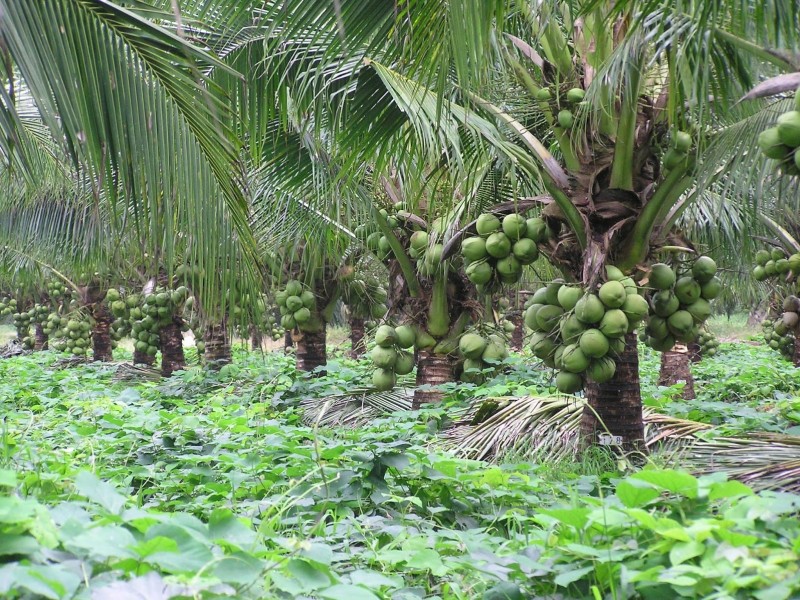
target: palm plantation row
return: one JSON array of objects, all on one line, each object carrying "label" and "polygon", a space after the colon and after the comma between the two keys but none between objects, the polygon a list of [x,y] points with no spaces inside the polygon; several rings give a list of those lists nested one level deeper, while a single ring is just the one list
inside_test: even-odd
[{"label": "palm plantation row", "polygon": [[[184,366],[180,329],[192,328],[211,366],[230,360],[229,337],[261,329],[293,331],[299,369],[312,370],[325,365],[326,327],[342,301],[349,309],[357,349],[365,320],[378,323],[375,387],[385,389],[410,372],[408,355],[415,355],[417,385],[435,385],[503,359],[505,326],[494,307],[501,297],[513,298],[508,317],[536,331],[537,356],[547,365],[559,367],[564,391],[584,389],[587,403],[582,425],[586,441],[606,428],[633,448],[644,438],[635,328],[646,323],[646,340],[661,352],[695,340],[715,298],[743,285],[738,274],[758,249],[749,234],[781,238],[758,213],[784,214],[797,198],[789,144],[778,139],[783,154],[757,152],[758,135],[795,104],[789,75],[798,70],[796,10],[789,2],[761,2],[755,20],[747,3],[672,3],[479,1],[384,3],[300,1],[253,4],[227,1],[135,3],[79,0],[0,1],[5,54],[1,145],[5,156],[0,231],[5,246],[2,290],[15,298],[18,315],[43,303],[62,316],[31,315],[42,345],[45,327],[83,355],[89,321],[95,360],[109,359],[111,331],[135,337],[136,361],[148,363],[160,348],[165,376]],[[716,278],[706,253],[733,276]],[[415,393],[417,404],[437,398],[426,386]],[[599,347],[576,342],[589,331],[599,342]]]}]

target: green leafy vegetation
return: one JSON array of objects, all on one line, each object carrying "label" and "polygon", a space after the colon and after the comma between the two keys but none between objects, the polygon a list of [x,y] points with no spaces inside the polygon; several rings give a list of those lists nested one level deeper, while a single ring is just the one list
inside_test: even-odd
[{"label": "green leafy vegetation", "polygon": [[[291,356],[238,351],[234,363],[215,373],[193,367],[164,381],[122,382],[114,364],[58,368],[55,354],[44,352],[0,361],[0,391],[4,408],[0,469],[0,592],[5,598],[109,598],[151,593],[151,598],[374,598],[663,597],[790,598],[799,592],[798,549],[800,496],[778,491],[756,491],[721,472],[695,476],[656,452],[643,470],[635,470],[602,451],[555,464],[519,455],[496,464],[456,457],[438,442],[450,414],[473,397],[547,394],[553,384],[549,373],[524,367],[514,354],[507,370],[482,384],[449,384],[449,401],[439,408],[374,415],[357,428],[313,426],[302,407],[363,385],[372,375],[369,360],[333,359],[325,377],[297,378]],[[784,431],[798,423],[800,376],[770,358],[768,348],[722,344],[719,354],[696,365],[698,399],[692,404],[669,399],[672,388],[654,387],[654,362],[647,353],[642,361],[646,401],[669,413],[723,424],[727,431],[741,433],[754,429]]]}]

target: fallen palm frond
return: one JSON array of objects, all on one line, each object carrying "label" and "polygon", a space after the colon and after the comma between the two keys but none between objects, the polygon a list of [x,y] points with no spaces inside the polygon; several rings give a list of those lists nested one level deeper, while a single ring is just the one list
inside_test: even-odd
[{"label": "fallen palm frond", "polygon": [[61,358],[55,361],[52,366],[53,369],[64,369],[73,368],[82,365],[88,364],[88,358],[84,356],[75,356],[71,357]]},{"label": "fallen palm frond", "polygon": [[757,489],[772,489],[800,493],[800,437],[775,434],[756,434],[745,437],[699,440],[684,452],[683,459],[698,473],[726,472],[729,476]]},{"label": "fallen palm frond", "polygon": [[12,357],[30,353],[30,351],[25,349],[18,339],[13,339],[6,344],[0,347],[0,358],[10,358]]},{"label": "fallen palm frond", "polygon": [[397,388],[391,391],[375,393],[367,389],[350,393],[319,398],[311,398],[302,400],[300,406],[303,410],[303,423],[312,426],[357,428],[393,412],[411,410],[413,390],[404,388]]},{"label": "fallen palm frond", "polygon": [[145,381],[159,381],[162,377],[160,371],[152,367],[133,365],[128,363],[124,363],[119,365],[114,376],[114,381],[124,381],[128,382]]}]

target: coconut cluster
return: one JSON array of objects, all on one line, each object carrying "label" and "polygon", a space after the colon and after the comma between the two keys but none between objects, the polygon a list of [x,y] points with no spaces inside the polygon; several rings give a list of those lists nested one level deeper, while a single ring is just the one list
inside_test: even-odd
[{"label": "coconut cluster", "polygon": [[762,322],[762,330],[766,344],[771,348],[779,352],[786,358],[790,360],[794,357],[795,341],[794,331],[786,326],[782,316],[774,320],[766,319]]},{"label": "coconut cluster", "polygon": [[64,297],[70,296],[71,292],[70,288],[65,286],[60,282],[56,280],[49,280],[46,284],[46,288],[48,296],[53,299],[58,299]]},{"label": "coconut cluster", "polygon": [[476,329],[463,334],[460,339],[458,348],[463,360],[461,380],[477,384],[483,383],[486,370],[496,369],[508,356],[508,350],[505,338],[498,333],[490,333],[483,335]]},{"label": "coconut cluster", "polygon": [[368,327],[374,327],[374,321],[383,318],[388,311],[386,304],[388,296],[386,289],[375,280],[369,278],[353,277],[342,282],[342,298],[353,316],[365,320]]},{"label": "coconut cluster", "polygon": [[704,357],[706,356],[711,357],[715,355],[719,346],[719,342],[715,335],[711,331],[704,327],[699,333],[697,340],[700,346],[700,354]]},{"label": "coconut cluster", "polygon": [[680,271],[664,263],[652,264],[648,282],[651,291],[649,300],[650,308],[648,321],[641,338],[647,345],[658,351],[664,352],[670,350],[678,342],[689,343],[697,339],[701,328],[711,314],[710,301],[717,297],[722,288],[722,282],[716,277],[717,265],[710,257],[702,256],[694,261],[691,266]]},{"label": "coconut cluster", "polygon": [[82,310],[75,310],[68,314],[62,315],[55,313],[49,314],[43,330],[52,339],[51,344],[54,349],[61,352],[68,352],[76,356],[87,356],[90,346],[90,338],[93,321],[92,317],[86,312]]},{"label": "coconut cluster", "polygon": [[774,248],[770,250],[762,249],[757,252],[755,256],[756,265],[753,269],[752,273],[753,277],[756,281],[764,281],[770,278],[785,276],[788,272],[795,276],[800,275],[800,253],[796,253],[789,256],[780,248]]},{"label": "coconut cluster", "polygon": [[47,306],[40,304],[33,304],[35,305],[26,311],[12,313],[13,323],[17,331],[18,337],[25,348],[30,349],[34,348],[35,340],[30,330],[31,326],[36,323],[43,325],[46,323],[50,310]]},{"label": "coconut cluster", "polygon": [[302,331],[314,332],[319,331],[322,326],[322,322],[317,310],[316,295],[298,280],[290,280],[284,289],[278,291],[275,296],[281,315],[281,326],[286,330],[298,329]]},{"label": "coconut cluster", "polygon": [[779,161],[779,169],[784,173],[790,175],[800,175],[800,151],[796,150],[800,147],[800,89],[795,95],[793,109],[780,115],[775,125],[761,132],[758,138],[758,144],[764,155],[768,158]]},{"label": "coconut cluster", "polygon": [[606,266],[606,281],[592,291],[575,284],[567,284],[562,280],[556,280],[534,293],[524,314],[525,324],[534,331],[530,342],[533,353],[547,365],[558,369],[556,385],[560,392],[575,393],[584,388],[587,379],[600,383],[608,382],[616,372],[615,358],[625,349],[625,334],[633,331],[648,313],[648,303],[639,293],[635,282],[614,266]]},{"label": "coconut cluster", "polygon": [[682,131],[674,131],[671,136],[671,146],[664,155],[662,161],[662,166],[665,173],[675,169],[685,167],[687,162],[692,144],[692,139],[689,133]]},{"label": "coconut cluster", "polygon": [[370,353],[370,357],[376,368],[373,374],[372,381],[374,388],[381,392],[391,389],[395,386],[397,375],[406,375],[412,372],[415,364],[414,355],[410,350],[414,348],[417,341],[416,329],[408,325],[402,325],[395,327],[388,325],[380,325],[375,332],[375,345]]},{"label": "coconut cluster", "polygon": [[180,286],[174,290],[170,290],[160,287],[144,297],[141,307],[130,308],[131,334],[134,340],[135,349],[150,356],[155,356],[160,346],[159,332],[162,327],[172,322],[174,316],[182,313],[186,303],[189,299],[190,291],[184,286]]},{"label": "coconut cluster", "polygon": [[11,315],[17,311],[17,302],[15,298],[8,296],[0,296],[0,316],[4,316]]},{"label": "coconut cluster", "polygon": [[564,91],[558,88],[552,88],[544,87],[539,90],[536,95],[537,101],[541,104],[546,105],[547,109],[553,112],[557,112],[556,120],[559,127],[566,130],[570,130],[574,126],[575,120],[574,111],[583,104],[585,96],[585,92],[582,88],[576,87]]},{"label": "coconut cluster", "polygon": [[497,284],[512,284],[520,281],[523,266],[532,264],[539,256],[538,243],[544,243],[553,235],[543,219],[537,217],[528,219],[517,213],[508,214],[501,220],[493,213],[486,213],[479,216],[475,225],[477,235],[465,237],[461,244],[461,253],[464,261],[466,277],[481,290],[493,287]]}]

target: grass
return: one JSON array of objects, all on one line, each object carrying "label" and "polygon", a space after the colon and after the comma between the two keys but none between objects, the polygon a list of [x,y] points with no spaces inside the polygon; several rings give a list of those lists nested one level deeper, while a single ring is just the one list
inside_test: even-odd
[{"label": "grass", "polygon": [[748,313],[735,313],[729,317],[725,315],[715,315],[707,321],[709,329],[718,338],[723,341],[746,340],[761,333],[760,323],[753,325],[748,325]]}]

